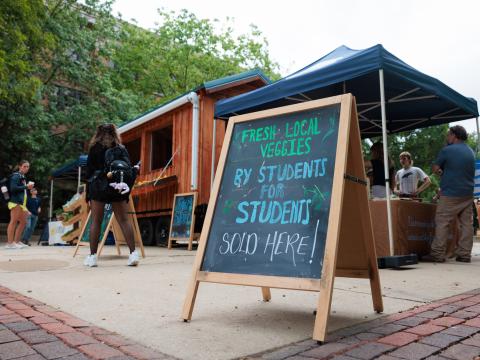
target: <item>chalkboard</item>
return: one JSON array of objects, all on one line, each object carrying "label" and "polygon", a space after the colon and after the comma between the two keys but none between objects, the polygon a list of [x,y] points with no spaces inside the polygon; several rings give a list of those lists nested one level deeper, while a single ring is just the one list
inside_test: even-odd
[{"label": "chalkboard", "polygon": [[191,319],[200,282],[208,282],[261,287],[263,301],[271,301],[270,287],[319,292],[313,335],[314,340],[325,341],[335,277],[368,278],[370,282],[374,311],[383,312],[383,305],[373,236],[355,98],[350,94],[337,96],[233,117],[229,120],[195,261],[182,312],[184,322]]},{"label": "chalkboard", "polygon": [[[104,237],[105,233],[105,231],[108,225],[113,214],[113,212],[112,205],[107,203],[104,208],[104,214],[100,230],[99,238],[99,242]],[[81,242],[85,242],[89,243],[89,237],[91,222],[91,212],[88,217],[87,222],[81,237]]]},{"label": "chalkboard", "polygon": [[330,106],[235,123],[232,132],[205,252],[201,267],[201,271],[228,273],[283,276],[288,277],[320,279],[328,224],[337,145],[340,104]]},{"label": "chalkboard", "polygon": [[177,194],[174,196],[173,207],[172,220],[171,218],[170,237],[172,239],[189,239],[192,235],[192,231],[194,223],[194,213],[196,198],[196,193],[185,193],[183,194]]}]

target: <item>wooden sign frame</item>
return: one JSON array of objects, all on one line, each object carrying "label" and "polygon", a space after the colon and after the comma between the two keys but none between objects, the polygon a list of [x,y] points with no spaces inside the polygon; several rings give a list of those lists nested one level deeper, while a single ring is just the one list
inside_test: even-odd
[{"label": "wooden sign frame", "polygon": [[[208,282],[261,287],[264,301],[271,300],[270,288],[294,289],[319,292],[319,296],[313,334],[313,340],[324,341],[326,337],[328,316],[330,311],[334,280],[335,276],[370,279],[374,311],[383,312],[383,303],[375,249],[366,182],[355,99],[351,94],[337,96],[233,117],[230,117],[211,194],[192,274],[183,308],[182,317],[185,321],[191,320],[195,301],[200,282]],[[201,271],[214,211],[219,191],[234,127],[237,123],[330,106],[340,103],[340,111],[335,165],[322,271],[320,279],[314,279],[211,272]]]},{"label": "wooden sign frame", "polygon": [[[177,240],[188,240],[188,250],[191,251],[193,247],[194,232],[195,218],[195,209],[197,201],[197,192],[189,192],[187,193],[183,193],[175,194],[174,196],[172,208],[172,213],[169,231],[168,245],[168,249],[172,249],[172,241]],[[175,208],[177,197],[190,196],[193,195],[192,214],[191,213],[192,219],[190,227],[190,237],[173,237],[171,236],[174,217],[175,212]]]},{"label": "wooden sign frame", "polygon": [[[105,243],[109,232],[112,231],[114,236],[116,249],[118,255],[121,255],[120,245],[127,245],[127,243],[121,227],[115,217],[113,212],[109,221],[105,228],[104,234],[99,241],[99,245],[97,253],[99,257],[105,245]],[[128,203],[129,210],[128,214],[132,223],[135,240],[135,245],[140,248],[142,257],[145,258],[146,256],[136,215],[132,197],[131,195]],[[89,244],[85,242],[82,244],[81,240],[83,237],[84,233],[87,229],[91,215],[91,211],[89,211],[85,223],[84,223],[76,246],[74,252],[73,257],[75,257],[78,251],[80,246]]]}]

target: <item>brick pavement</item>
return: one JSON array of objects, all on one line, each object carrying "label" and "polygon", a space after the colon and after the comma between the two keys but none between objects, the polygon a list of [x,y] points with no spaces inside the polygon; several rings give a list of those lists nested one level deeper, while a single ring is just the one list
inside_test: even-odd
[{"label": "brick pavement", "polygon": [[480,288],[463,294],[454,296],[402,312],[340,330],[328,335],[326,342],[320,345],[315,341],[308,340],[293,344],[271,351],[249,356],[248,360],[310,360],[314,359],[361,360],[377,359],[382,360],[397,360],[402,359],[415,360],[419,359],[440,360],[480,360]]},{"label": "brick pavement", "polygon": [[45,359],[80,360],[90,359],[101,360],[105,359],[114,360],[157,359],[174,360],[175,358],[156,351],[109,331],[79,319],[71,315],[53,308],[42,303],[0,286],[0,360],[41,360]]}]

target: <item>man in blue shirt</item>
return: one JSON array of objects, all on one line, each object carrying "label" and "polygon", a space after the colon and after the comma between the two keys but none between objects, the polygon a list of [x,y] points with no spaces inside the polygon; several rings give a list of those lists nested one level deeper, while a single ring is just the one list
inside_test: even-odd
[{"label": "man in blue shirt", "polygon": [[41,210],[41,199],[37,195],[37,189],[33,187],[30,191],[30,196],[28,196],[26,205],[29,212],[28,218],[27,220],[27,224],[24,231],[22,235],[22,243],[29,245],[29,241],[32,235],[38,220],[38,216]]},{"label": "man in blue shirt", "polygon": [[435,220],[436,224],[435,237],[431,245],[430,254],[422,258],[423,261],[444,262],[445,258],[447,239],[449,235],[451,222],[457,219],[459,227],[458,231],[459,237],[458,245],[455,251],[456,261],[463,262],[470,262],[473,243],[473,219],[472,209],[474,185],[475,159],[473,151],[465,142],[467,138],[467,131],[461,126],[457,125],[449,128],[447,135],[447,141],[448,145],[441,150],[432,168],[433,172],[441,176],[440,186],[441,190],[440,197],[437,207]]}]

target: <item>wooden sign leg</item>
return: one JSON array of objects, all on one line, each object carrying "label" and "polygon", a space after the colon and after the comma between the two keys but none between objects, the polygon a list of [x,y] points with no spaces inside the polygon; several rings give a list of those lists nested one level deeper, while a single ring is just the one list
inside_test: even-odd
[{"label": "wooden sign leg", "polygon": [[114,222],[112,227],[112,231],[114,236],[114,240],[117,253],[117,255],[121,256],[121,250],[119,242],[120,237],[124,242],[123,234],[119,228],[119,227],[118,223]]},{"label": "wooden sign leg", "polygon": [[266,287],[262,287],[262,293],[263,301],[265,302],[269,302],[271,299],[271,295],[270,288]]},{"label": "wooden sign leg", "polygon": [[135,211],[135,207],[134,206],[132,197],[130,195],[129,203],[130,215],[132,223],[134,234],[135,240],[135,244],[139,246],[141,252],[142,258],[146,258],[145,250],[143,244],[137,218]]},{"label": "wooden sign leg", "polygon": [[[381,293],[381,288],[378,267],[374,242],[374,238],[368,195],[368,188],[366,187],[361,191],[357,191],[357,199],[358,213],[361,214],[361,224],[363,235],[363,239],[365,246],[365,250],[367,257],[369,277],[371,289],[374,310],[378,313],[383,312],[383,301]],[[360,133],[357,119],[355,99],[352,99],[352,117],[351,132],[349,148],[349,158],[353,160],[351,163],[355,174],[365,174],[363,157],[361,155]]]},{"label": "wooden sign leg", "polygon": [[106,240],[111,229],[112,229],[112,225],[115,220],[115,216],[113,213],[106,227],[102,238],[97,252],[98,256],[100,256],[103,249],[105,245]]},{"label": "wooden sign leg", "polygon": [[199,285],[200,281],[196,280],[196,276],[194,276],[190,283],[188,287],[187,294],[183,308],[182,314],[182,318],[183,318],[185,322],[191,320],[194,306]]},{"label": "wooden sign leg", "polygon": [[75,257],[79,249],[81,241],[85,232],[90,230],[86,228],[89,223],[90,217],[91,216],[91,212],[89,211],[87,216],[83,224],[82,225],[82,229],[79,235],[78,241],[74,252],[73,257]]},{"label": "wooden sign leg", "polygon": [[328,230],[325,245],[325,249],[323,265],[320,283],[320,291],[313,334],[313,339],[319,341],[323,342],[326,337],[328,319],[330,311],[334,282],[339,240],[340,234],[342,214],[344,206],[344,190],[345,184],[344,175],[347,168],[347,163],[352,127],[352,100],[351,96],[343,96],[341,102],[341,109],[338,130],[338,135],[334,173],[334,178],[342,181],[333,182],[332,187],[328,225]]},{"label": "wooden sign leg", "polygon": [[[325,269],[325,263],[323,268],[326,270],[322,276],[321,287],[317,308],[314,327],[313,335],[313,339],[322,342],[325,340],[327,332],[327,327],[328,319],[330,311],[332,294],[333,290],[334,277],[333,273],[328,274],[329,270]],[[333,265],[332,271],[334,267]]]}]

